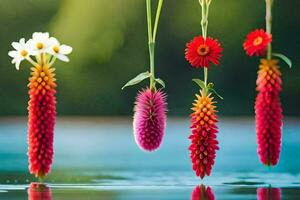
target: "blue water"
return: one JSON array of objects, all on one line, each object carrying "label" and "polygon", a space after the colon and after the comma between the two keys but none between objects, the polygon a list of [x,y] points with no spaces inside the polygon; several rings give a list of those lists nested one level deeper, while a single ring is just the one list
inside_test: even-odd
[{"label": "blue water", "polygon": [[[171,118],[168,122],[168,126],[163,144],[158,151],[151,153],[142,152],[136,145],[132,136],[131,118],[58,118],[55,134],[55,155],[52,173],[45,180],[52,193],[52,199],[113,199],[117,200],[154,199],[167,200],[190,199],[191,193],[196,186],[202,184],[211,187],[214,192],[216,199],[257,199],[257,188],[280,188],[281,194],[281,199],[300,199],[300,119],[285,119],[283,130],[283,141],[280,162],[275,168],[267,168],[261,165],[256,154],[255,130],[254,121],[250,118],[221,118],[219,124],[220,130],[218,137],[220,147],[212,174],[203,181],[196,177],[191,169],[188,150],[189,120],[180,118]],[[24,199],[28,198],[27,190],[31,181],[37,181],[27,172],[26,118],[1,118],[0,123],[0,199]]]}]

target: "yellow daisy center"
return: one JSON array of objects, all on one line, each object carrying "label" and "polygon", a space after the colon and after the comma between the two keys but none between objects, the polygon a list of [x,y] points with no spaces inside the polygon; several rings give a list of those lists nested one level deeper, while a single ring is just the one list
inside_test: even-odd
[{"label": "yellow daisy center", "polygon": [[202,45],[199,46],[197,50],[197,52],[200,56],[204,56],[208,54],[210,49],[207,45],[202,44]]},{"label": "yellow daisy center", "polygon": [[256,46],[261,45],[263,41],[263,38],[259,36],[260,37],[258,37],[253,41],[253,45]]},{"label": "yellow daisy center", "polygon": [[37,49],[43,49],[44,45],[44,44],[39,42],[39,43],[36,44]]},{"label": "yellow daisy center", "polygon": [[54,45],[53,50],[55,53],[59,53],[60,49],[59,50],[59,46],[55,46]]},{"label": "yellow daisy center", "polygon": [[20,52],[21,56],[26,57],[28,53],[26,50],[23,50]]}]

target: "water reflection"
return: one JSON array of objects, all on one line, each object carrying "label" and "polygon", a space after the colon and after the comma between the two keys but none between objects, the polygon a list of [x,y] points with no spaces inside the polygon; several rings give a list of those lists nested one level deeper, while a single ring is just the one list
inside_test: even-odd
[{"label": "water reflection", "polygon": [[52,200],[52,195],[51,188],[45,185],[46,184],[35,183],[31,183],[29,188],[28,189],[28,200]]},{"label": "water reflection", "polygon": [[191,194],[191,200],[215,200],[214,192],[213,191],[208,185],[206,188],[206,186],[202,184],[200,185],[195,187]]},{"label": "water reflection", "polygon": [[257,200],[281,200],[281,189],[279,188],[273,188],[270,187],[266,188],[258,188],[257,191]]}]

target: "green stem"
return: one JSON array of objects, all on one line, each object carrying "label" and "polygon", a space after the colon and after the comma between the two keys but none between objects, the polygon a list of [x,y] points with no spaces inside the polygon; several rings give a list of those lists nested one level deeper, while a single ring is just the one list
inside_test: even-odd
[{"label": "green stem", "polygon": [[[204,38],[205,40],[207,37],[208,20],[209,9],[209,6],[211,2],[211,0],[199,0],[200,4],[202,8],[202,17],[201,21],[202,35]],[[207,86],[208,78],[208,66],[204,66],[204,81],[206,86]],[[207,91],[205,90],[204,92],[206,93]]]},{"label": "green stem", "polygon": [[148,42],[149,50],[150,68],[150,75],[151,73],[150,80],[150,89],[153,90],[154,88],[154,79],[155,81],[154,74],[154,46],[155,46],[153,42],[152,27],[152,22],[151,5],[151,0],[146,0],[147,19],[148,31]]},{"label": "green stem", "polygon": [[56,61],[56,57],[54,56],[53,55],[51,59],[49,59],[49,63],[48,64],[50,68],[54,63]]},{"label": "green stem", "polygon": [[[272,34],[272,10],[273,0],[266,0],[266,31],[268,34]],[[271,42],[268,46],[267,51],[267,59],[271,59],[272,57],[272,45]]]},{"label": "green stem", "polygon": [[204,69],[204,79],[205,85],[207,85],[208,75],[208,70],[206,66]]},{"label": "green stem", "polygon": [[202,17],[201,22],[202,34],[205,40],[207,36],[208,19],[208,6],[206,0],[203,0],[202,5],[201,3],[202,11]]},{"label": "green stem", "polygon": [[151,73],[150,80],[150,88],[151,90],[155,90],[156,89],[155,86],[155,75],[154,62],[155,44],[154,42],[150,42],[149,45],[149,49],[150,65],[150,75]]},{"label": "green stem", "polygon": [[151,73],[150,80],[150,88],[151,90],[155,90],[156,89],[155,84],[155,67],[154,69],[155,61],[155,45],[157,32],[160,15],[163,2],[163,0],[159,0],[157,8],[154,26],[153,33],[152,30],[152,24],[151,5],[151,0],[146,0],[147,14],[148,33],[148,42],[149,50],[150,68],[150,75]]},{"label": "green stem", "polygon": [[148,33],[148,38],[149,44],[152,40],[152,23],[151,8],[151,0],[146,0],[147,17]]},{"label": "green stem", "polygon": [[156,16],[155,21],[153,33],[153,38],[152,40],[155,44],[156,38],[156,36],[158,24],[160,16],[162,6],[163,2],[163,0],[159,0],[157,8]]},{"label": "green stem", "polygon": [[31,57],[27,57],[29,58],[25,58],[35,67],[39,66],[38,65],[38,63],[34,61]]}]

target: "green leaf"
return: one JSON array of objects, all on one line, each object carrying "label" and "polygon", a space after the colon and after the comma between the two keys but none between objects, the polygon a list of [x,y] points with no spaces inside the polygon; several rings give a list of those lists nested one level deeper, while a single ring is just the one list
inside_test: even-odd
[{"label": "green leaf", "polygon": [[156,78],[155,81],[160,84],[163,88],[165,88],[165,84],[163,80],[159,78]]},{"label": "green leaf", "polygon": [[292,61],[286,56],[282,54],[278,53],[273,53],[272,55],[281,59],[289,66],[290,69],[292,66]]},{"label": "green leaf", "polygon": [[203,89],[207,88],[206,87],[206,86],[205,82],[199,79],[192,79],[192,81],[193,81]]},{"label": "green leaf", "polygon": [[209,88],[209,91],[213,93],[218,97],[223,100],[224,98],[216,92],[217,91],[212,88]]},{"label": "green leaf", "polygon": [[130,86],[135,85],[139,83],[147,78],[148,78],[152,75],[149,73],[149,71],[145,72],[144,72],[138,75],[134,78],[127,82],[122,88],[122,90],[127,87]]}]

